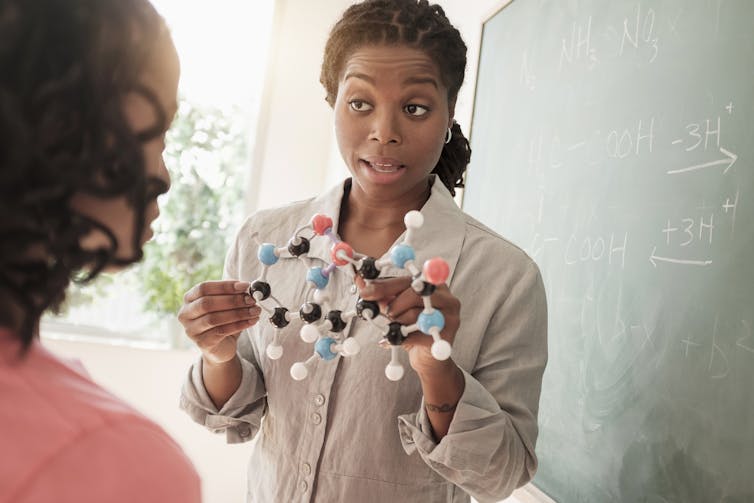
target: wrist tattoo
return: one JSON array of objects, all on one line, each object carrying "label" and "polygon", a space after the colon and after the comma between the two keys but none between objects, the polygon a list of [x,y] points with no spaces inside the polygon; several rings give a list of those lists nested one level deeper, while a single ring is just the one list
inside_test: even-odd
[{"label": "wrist tattoo", "polygon": [[444,413],[453,412],[456,408],[458,404],[447,404],[437,405],[433,404],[425,403],[425,407],[428,411],[435,412]]}]

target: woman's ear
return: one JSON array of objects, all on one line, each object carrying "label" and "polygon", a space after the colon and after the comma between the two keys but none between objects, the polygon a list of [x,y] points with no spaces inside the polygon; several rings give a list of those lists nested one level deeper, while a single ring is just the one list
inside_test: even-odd
[{"label": "woman's ear", "polygon": [[454,119],[455,111],[456,98],[454,98],[448,102],[448,128],[451,128],[455,121]]}]

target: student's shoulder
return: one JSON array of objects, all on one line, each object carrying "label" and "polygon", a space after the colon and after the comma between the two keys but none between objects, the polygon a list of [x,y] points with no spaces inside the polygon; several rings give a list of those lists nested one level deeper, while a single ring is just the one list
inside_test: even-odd
[{"label": "student's shoulder", "polygon": [[34,481],[28,488],[20,501],[43,501],[34,493],[55,487],[55,502],[76,502],[105,501],[116,502],[137,501],[144,502],[179,501],[200,502],[200,481],[191,463],[176,442],[169,437],[159,426],[146,418],[128,414],[116,414],[98,426],[87,429],[49,460],[39,471]]}]

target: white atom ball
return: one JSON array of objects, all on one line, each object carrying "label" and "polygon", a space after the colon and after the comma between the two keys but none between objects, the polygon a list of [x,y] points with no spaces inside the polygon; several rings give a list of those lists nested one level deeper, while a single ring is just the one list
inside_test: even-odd
[{"label": "white atom ball", "polygon": [[344,341],[343,346],[343,352],[345,356],[352,356],[358,354],[360,350],[360,345],[354,338],[349,338]]},{"label": "white atom ball", "polygon": [[399,364],[393,364],[391,363],[386,366],[385,374],[388,379],[392,381],[398,381],[403,377],[404,371],[403,367]]},{"label": "white atom ball", "polygon": [[451,356],[452,351],[451,346],[448,342],[444,340],[440,340],[433,343],[431,347],[431,352],[434,358],[441,361],[446,360]]},{"label": "white atom ball", "polygon": [[292,378],[298,381],[302,380],[306,378],[308,374],[308,370],[305,365],[305,364],[301,362],[297,362],[291,366],[290,373]]},{"label": "white atom ball", "polygon": [[268,357],[273,360],[277,360],[282,356],[283,352],[283,347],[280,345],[275,345],[271,344],[267,346],[266,353]]},{"label": "white atom ball", "polygon": [[313,325],[309,324],[305,324],[301,329],[300,336],[302,340],[308,343],[312,343],[316,341],[319,337],[319,332],[317,328]]},{"label": "white atom ball", "polygon": [[419,211],[413,210],[406,214],[404,218],[404,222],[407,228],[417,229],[422,227],[424,218],[422,214]]}]

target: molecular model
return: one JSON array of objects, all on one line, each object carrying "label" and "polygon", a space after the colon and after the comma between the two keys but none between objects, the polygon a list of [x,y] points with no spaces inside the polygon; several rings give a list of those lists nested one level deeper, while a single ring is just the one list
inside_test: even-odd
[{"label": "molecular model", "polygon": [[[445,321],[441,312],[433,308],[430,298],[436,287],[445,282],[449,274],[448,264],[441,258],[428,259],[421,270],[415,265],[415,253],[411,244],[412,234],[423,225],[423,215],[417,211],[410,211],[403,217],[407,230],[404,240],[395,245],[384,259],[379,260],[354,252],[351,246],[337,237],[332,230],[332,219],[322,214],[314,215],[309,223],[296,230],[286,247],[277,247],[271,243],[259,244],[258,258],[263,266],[260,277],[251,284],[249,293],[269,316],[269,321],[275,329],[273,339],[266,349],[267,356],[274,361],[282,356],[281,333],[292,319],[299,318],[304,322],[299,335],[305,342],[314,344],[313,355],[305,361],[294,363],[289,372],[296,381],[307,378],[310,365],[318,359],[331,361],[339,354],[347,358],[359,353],[360,347],[356,339],[344,337],[344,331],[350,321],[357,316],[377,327],[390,345],[391,359],[384,371],[388,379],[395,381],[402,379],[404,370],[398,359],[399,347],[409,334],[418,330],[433,338],[432,355],[439,360],[445,360],[451,356],[451,345],[440,337]],[[424,308],[414,325],[402,325],[383,316],[376,302],[359,299],[353,309],[346,312],[331,308],[326,289],[331,274],[339,267],[354,265],[358,274],[368,282],[379,277],[382,268],[390,263],[411,273],[413,280],[410,286],[423,298]],[[304,258],[310,249],[310,240],[318,236],[328,237],[332,243],[330,254],[332,262],[325,267],[310,267],[306,276],[308,288],[303,305],[296,311],[283,307],[272,294],[272,289],[266,278],[269,267],[273,266],[286,251],[293,257]],[[270,297],[277,305],[272,309],[261,303]],[[309,229],[315,233],[307,239],[299,234]],[[376,321],[382,316],[382,324]]]}]

